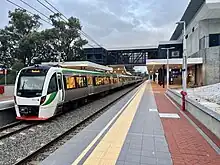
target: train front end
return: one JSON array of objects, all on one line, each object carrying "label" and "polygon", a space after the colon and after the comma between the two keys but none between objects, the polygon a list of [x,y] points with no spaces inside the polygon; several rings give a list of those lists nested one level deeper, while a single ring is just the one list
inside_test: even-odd
[{"label": "train front end", "polygon": [[15,108],[17,117],[16,118],[16,119],[21,120],[44,120],[48,119],[49,116],[46,114],[41,114],[41,105],[45,102],[46,98],[43,93],[45,81],[48,70],[48,68],[28,67],[30,68],[25,68],[20,71],[16,79],[14,94]]}]

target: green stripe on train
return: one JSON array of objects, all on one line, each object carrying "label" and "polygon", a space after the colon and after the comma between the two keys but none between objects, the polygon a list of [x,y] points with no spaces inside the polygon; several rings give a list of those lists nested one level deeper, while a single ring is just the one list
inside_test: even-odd
[{"label": "green stripe on train", "polygon": [[57,92],[55,92],[51,93],[51,94],[47,100],[43,105],[43,106],[48,105],[54,100],[57,94]]}]

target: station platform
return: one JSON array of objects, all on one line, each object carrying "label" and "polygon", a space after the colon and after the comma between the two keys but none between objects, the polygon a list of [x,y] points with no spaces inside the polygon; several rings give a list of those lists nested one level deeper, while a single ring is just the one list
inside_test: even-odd
[{"label": "station platform", "polygon": [[0,96],[0,102],[3,101],[13,100],[13,96]]},{"label": "station platform", "polygon": [[14,107],[14,101],[13,96],[0,96],[0,112],[10,109]]},{"label": "station platform", "polygon": [[197,129],[187,118],[165,95],[165,90],[161,87],[148,81],[124,97],[101,116],[67,142],[43,161],[41,165],[75,165],[79,164],[92,165],[111,165],[115,164],[120,165],[189,165],[220,165],[220,153],[215,150],[200,133]]}]

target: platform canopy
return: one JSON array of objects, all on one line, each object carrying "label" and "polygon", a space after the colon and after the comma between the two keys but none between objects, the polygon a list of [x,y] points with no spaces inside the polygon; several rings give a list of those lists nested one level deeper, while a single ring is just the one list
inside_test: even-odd
[{"label": "platform canopy", "polygon": [[[166,66],[167,64],[167,59],[148,59],[146,62],[146,63],[148,70],[148,71],[152,71],[156,70],[160,68],[164,65]],[[174,59],[169,59],[169,64],[170,68],[177,68],[181,69],[182,67],[183,59],[181,58],[176,58]],[[196,64],[203,64],[203,58],[188,58],[187,61],[188,67],[189,67]]]},{"label": "platform canopy", "polygon": [[131,73],[127,71],[124,65],[109,65],[109,67],[113,68],[113,72],[119,74],[133,75]]},{"label": "platform canopy", "polygon": [[[106,66],[94,63],[87,61],[70,61],[68,62],[60,62],[59,65],[60,66],[64,68],[75,69],[93,70],[100,71],[113,71],[113,68]],[[58,62],[45,62],[43,63],[41,64],[43,65],[58,65]]]}]

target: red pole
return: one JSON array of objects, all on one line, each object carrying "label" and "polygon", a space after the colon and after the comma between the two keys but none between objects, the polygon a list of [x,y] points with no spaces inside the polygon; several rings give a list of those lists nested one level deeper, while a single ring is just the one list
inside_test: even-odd
[{"label": "red pole", "polygon": [[186,111],[186,104],[185,106],[186,102],[186,98],[185,98],[187,94],[186,92],[182,91],[181,90],[182,100],[182,108],[181,106],[182,110],[182,111]]},{"label": "red pole", "polygon": [[182,111],[185,111],[185,97],[186,96],[182,95]]}]

